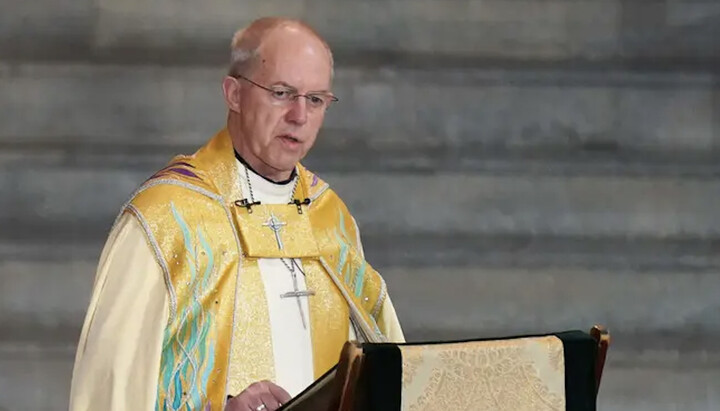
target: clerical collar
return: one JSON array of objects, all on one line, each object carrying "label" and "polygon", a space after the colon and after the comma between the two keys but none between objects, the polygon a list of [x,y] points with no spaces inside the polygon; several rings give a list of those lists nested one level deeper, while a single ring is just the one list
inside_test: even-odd
[{"label": "clerical collar", "polygon": [[241,157],[239,153],[234,149],[235,158],[240,162],[246,167],[253,173],[266,181],[275,185],[287,185],[291,183],[295,178],[297,173],[295,168],[293,169],[291,174],[288,179],[281,181],[274,181],[257,172],[245,159]]}]

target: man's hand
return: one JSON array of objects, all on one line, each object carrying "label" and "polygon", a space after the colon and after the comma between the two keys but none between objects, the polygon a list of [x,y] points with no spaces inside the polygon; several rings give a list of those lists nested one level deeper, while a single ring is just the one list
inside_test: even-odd
[{"label": "man's hand", "polygon": [[284,389],[269,381],[261,381],[252,384],[239,394],[228,401],[226,405],[225,411],[272,411],[276,410],[283,404],[287,403],[291,397]]}]

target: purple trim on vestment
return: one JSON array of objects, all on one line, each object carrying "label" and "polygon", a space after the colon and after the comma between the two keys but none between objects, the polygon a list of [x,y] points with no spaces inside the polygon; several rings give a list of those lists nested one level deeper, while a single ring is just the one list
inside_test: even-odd
[{"label": "purple trim on vestment", "polygon": [[193,168],[196,168],[191,164],[184,162],[180,162],[182,161],[178,162],[171,163],[166,166],[157,172],[162,172],[167,170],[173,168],[180,166],[184,166],[195,169]]},{"label": "purple trim on vestment", "polygon": [[179,161],[179,162],[172,163],[168,166],[173,166],[182,165],[191,168],[195,168],[193,165],[186,162]]},{"label": "purple trim on vestment", "polygon": [[175,172],[182,175],[199,179],[201,178],[194,173],[192,171],[181,168],[172,168],[165,171],[168,172]]}]

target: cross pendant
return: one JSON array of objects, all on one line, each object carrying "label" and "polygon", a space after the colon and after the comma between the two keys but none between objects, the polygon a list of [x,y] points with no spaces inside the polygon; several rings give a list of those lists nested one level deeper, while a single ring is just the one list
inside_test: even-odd
[{"label": "cross pendant", "polygon": [[281,250],[283,249],[283,245],[280,233],[281,229],[288,223],[283,222],[271,213],[271,214],[266,223],[263,224],[263,226],[270,228],[274,233],[277,243],[279,249]]},{"label": "cross pendant", "polygon": [[[316,291],[310,290],[300,290],[298,286],[296,271],[292,265],[287,267],[290,271],[293,283],[293,291],[286,292],[280,295],[281,298],[296,298],[297,303],[301,318],[304,329],[307,329],[307,326],[305,318],[304,312],[300,298],[314,296]],[[291,264],[295,264],[293,260],[291,260]]]},{"label": "cross pendant", "polygon": [[315,292],[311,290],[305,291],[296,291],[292,291],[281,294],[281,298],[296,298],[297,303],[301,318],[302,323],[305,330],[307,327],[303,308],[302,307],[302,303],[300,299],[302,297],[309,297],[315,295]]}]

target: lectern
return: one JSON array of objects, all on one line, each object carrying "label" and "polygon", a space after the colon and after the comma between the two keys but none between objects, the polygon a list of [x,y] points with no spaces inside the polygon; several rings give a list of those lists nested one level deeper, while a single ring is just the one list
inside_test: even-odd
[{"label": "lectern", "polygon": [[594,411],[607,351],[610,343],[610,335],[603,326],[595,326],[589,332],[569,331],[540,335],[517,336],[493,339],[399,344],[347,342],[337,365],[307,389],[281,408],[287,411],[352,411],[469,410],[515,411]]}]

